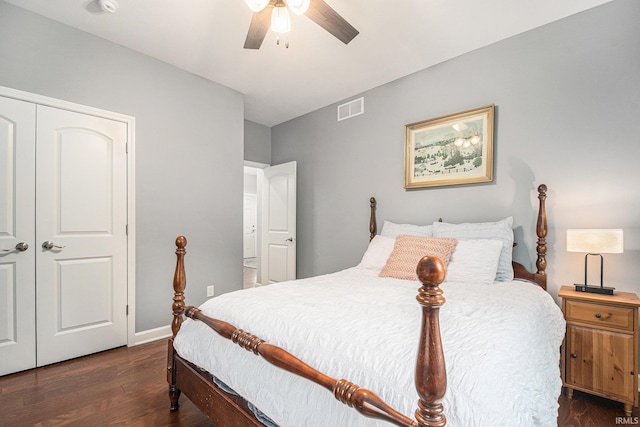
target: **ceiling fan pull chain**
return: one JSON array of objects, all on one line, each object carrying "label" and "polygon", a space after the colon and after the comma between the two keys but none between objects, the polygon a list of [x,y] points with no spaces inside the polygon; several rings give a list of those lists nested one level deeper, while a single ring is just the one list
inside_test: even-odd
[{"label": "ceiling fan pull chain", "polygon": [[[276,45],[279,46],[280,44],[280,36],[278,33],[276,36]],[[287,36],[284,43],[286,48],[288,49],[289,47],[289,43],[288,36]]]}]

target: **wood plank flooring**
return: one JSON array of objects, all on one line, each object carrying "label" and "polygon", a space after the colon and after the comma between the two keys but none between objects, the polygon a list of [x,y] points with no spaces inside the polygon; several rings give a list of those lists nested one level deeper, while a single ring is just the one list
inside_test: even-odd
[{"label": "wood plank flooring", "polygon": [[[0,425],[16,427],[29,426],[154,426],[175,426],[208,427],[213,425],[182,395],[180,409],[173,413],[169,411],[166,377],[166,339],[130,348],[124,347],[16,374],[0,377]],[[576,392],[572,401],[561,395],[558,425],[562,427],[599,427],[616,426],[616,417],[623,416],[622,404]],[[633,417],[640,416],[639,408],[634,408],[632,417],[626,420],[626,425],[633,424]]]},{"label": "wood plank flooring", "polygon": [[24,426],[176,426],[207,427],[212,425],[187,398],[182,397],[179,412],[169,412],[166,376],[166,339],[130,348],[124,347],[0,378],[0,426]]}]

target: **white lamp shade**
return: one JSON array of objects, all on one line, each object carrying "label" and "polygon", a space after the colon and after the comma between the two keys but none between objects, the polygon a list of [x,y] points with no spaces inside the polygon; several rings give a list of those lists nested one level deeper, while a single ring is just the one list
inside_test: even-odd
[{"label": "white lamp shade", "polygon": [[567,251],[572,252],[577,252],[598,254],[607,253],[623,253],[623,229],[567,229]]},{"label": "white lamp shade", "polygon": [[268,5],[270,0],[245,0],[249,8],[254,12],[259,12],[263,9]]},{"label": "white lamp shade", "polygon": [[278,33],[285,33],[290,31],[290,20],[288,11],[286,7],[274,7],[273,10],[271,20],[271,30]]},{"label": "white lamp shade", "polygon": [[286,4],[291,10],[294,14],[299,15],[303,15],[308,9],[310,4],[310,0],[287,0]]}]

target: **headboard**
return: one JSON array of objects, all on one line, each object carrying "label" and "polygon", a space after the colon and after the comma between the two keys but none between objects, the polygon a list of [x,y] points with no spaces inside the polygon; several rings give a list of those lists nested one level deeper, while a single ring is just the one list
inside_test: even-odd
[{"label": "headboard", "polygon": [[[533,282],[546,290],[547,289],[546,260],[546,254],[547,250],[546,241],[547,230],[546,199],[547,186],[544,184],[540,184],[537,189],[539,202],[536,230],[537,240],[536,250],[537,254],[536,266],[538,270],[534,273],[530,272],[521,264],[515,261],[512,262],[514,274],[514,278]],[[377,232],[377,225],[375,211],[377,201],[374,197],[370,197],[370,221],[369,225],[370,237],[370,241],[374,238]]]}]

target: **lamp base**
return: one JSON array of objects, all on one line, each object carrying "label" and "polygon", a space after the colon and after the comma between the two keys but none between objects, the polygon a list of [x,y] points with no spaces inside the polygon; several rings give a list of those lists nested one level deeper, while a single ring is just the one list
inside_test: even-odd
[{"label": "lamp base", "polygon": [[609,287],[603,287],[591,286],[580,284],[575,284],[575,291],[579,292],[598,293],[596,294],[612,295],[615,288]]}]

